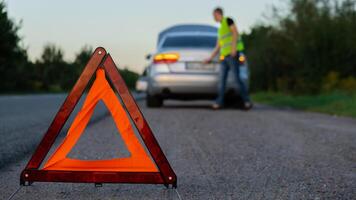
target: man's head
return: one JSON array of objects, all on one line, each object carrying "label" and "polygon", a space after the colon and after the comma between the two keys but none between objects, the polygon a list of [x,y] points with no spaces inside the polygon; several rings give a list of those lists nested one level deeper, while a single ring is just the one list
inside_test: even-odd
[{"label": "man's head", "polygon": [[223,18],[223,9],[219,7],[218,7],[216,8],[215,8],[213,12],[214,20],[217,22],[221,22]]}]

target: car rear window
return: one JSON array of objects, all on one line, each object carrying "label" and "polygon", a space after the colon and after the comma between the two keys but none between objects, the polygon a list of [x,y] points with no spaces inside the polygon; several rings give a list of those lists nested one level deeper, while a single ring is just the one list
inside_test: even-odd
[{"label": "car rear window", "polygon": [[170,36],[165,39],[162,46],[164,48],[213,48],[215,47],[217,38],[212,36]]}]

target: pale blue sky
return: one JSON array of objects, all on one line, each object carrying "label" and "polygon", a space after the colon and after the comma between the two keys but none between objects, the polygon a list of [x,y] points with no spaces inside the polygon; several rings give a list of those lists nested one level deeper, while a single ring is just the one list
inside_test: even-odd
[{"label": "pale blue sky", "polygon": [[240,30],[248,31],[251,26],[264,20],[262,15],[268,13],[272,5],[282,4],[280,0],[182,0],[175,1],[161,0],[140,1],[136,0],[127,1],[111,0],[42,0],[5,0],[10,17],[18,21],[23,20],[22,28],[20,33],[24,40],[24,44],[28,49],[29,56],[33,60],[40,56],[43,46],[47,43],[53,43],[61,47],[65,52],[65,58],[70,61],[81,47],[87,44],[94,47],[103,46],[111,53],[118,65],[127,66],[134,71],[141,72],[147,63],[144,58],[147,53],[154,52],[157,35],[161,30],[169,26],[180,23],[201,23],[214,25],[211,12],[217,5],[224,8],[226,15],[233,17],[237,22]]}]

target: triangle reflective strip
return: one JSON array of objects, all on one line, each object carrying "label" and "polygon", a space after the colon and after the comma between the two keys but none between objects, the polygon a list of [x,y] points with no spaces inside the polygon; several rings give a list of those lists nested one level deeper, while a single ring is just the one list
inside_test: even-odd
[{"label": "triangle reflective strip", "polygon": [[[44,166],[43,170],[60,170],[97,171],[121,171],[132,172],[136,171],[147,172],[159,172],[144,149],[135,135],[134,131],[126,113],[112,89],[105,78],[105,71],[102,69],[98,69],[96,73],[96,78],[86,98],[83,106],[72,123],[67,135],[61,144],[47,162]],[[88,161],[72,159],[66,157],[78,140],[85,129],[92,115],[97,104],[101,100],[104,102],[114,120],[116,126],[120,132],[123,139],[131,155],[129,158],[120,158],[108,160],[96,160]]]}]

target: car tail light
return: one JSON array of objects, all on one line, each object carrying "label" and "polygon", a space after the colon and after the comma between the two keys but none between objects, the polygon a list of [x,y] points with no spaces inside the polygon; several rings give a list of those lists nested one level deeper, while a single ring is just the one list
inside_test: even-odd
[{"label": "car tail light", "polygon": [[163,54],[159,54],[155,55],[154,60],[153,58],[154,63],[174,63],[178,61],[179,59],[179,54],[175,53],[161,53]]}]

